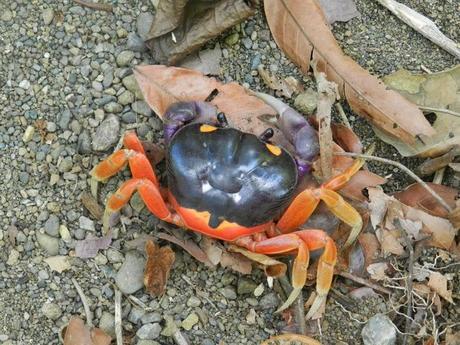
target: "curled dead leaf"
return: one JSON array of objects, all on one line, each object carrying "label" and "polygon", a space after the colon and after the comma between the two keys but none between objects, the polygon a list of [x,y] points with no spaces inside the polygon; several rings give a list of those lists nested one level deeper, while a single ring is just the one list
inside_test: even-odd
[{"label": "curled dead leaf", "polygon": [[380,262],[378,263],[371,264],[367,267],[367,271],[372,279],[377,281],[386,279],[388,277],[385,272],[386,271],[388,267],[388,263],[384,262]]},{"label": "curled dead leaf", "polygon": [[445,299],[446,300],[451,303],[454,303],[452,297],[452,290],[448,290],[447,286],[448,282],[447,277],[438,272],[431,272],[428,283],[427,285],[435,292]]},{"label": "curled dead leaf", "polygon": [[67,325],[64,337],[64,345],[109,345],[111,342],[111,337],[102,330],[98,328],[93,328],[91,329],[87,326],[84,323],[80,318],[75,316],[70,319],[68,326]]},{"label": "curled dead leaf", "polygon": [[180,238],[164,233],[157,233],[157,237],[173,243],[179,246],[188,252],[192,256],[199,261],[210,267],[214,267],[215,266],[208,258],[204,251],[193,241],[189,239],[187,240]]},{"label": "curled dead leaf", "polygon": [[241,254],[237,253],[233,253],[225,250],[223,251],[220,263],[222,267],[228,267],[237,272],[244,274],[250,274],[252,271],[252,262],[247,258]]},{"label": "curled dead leaf", "polygon": [[261,265],[264,269],[267,275],[271,277],[279,277],[285,274],[287,268],[285,264],[271,257],[261,254],[252,252],[240,247],[234,245],[230,245],[228,250],[235,252],[240,253],[251,260]]},{"label": "curled dead leaf", "polygon": [[[447,211],[423,186],[418,183],[416,183],[409,186],[402,191],[395,193],[394,196],[398,200],[408,206],[414,207],[434,216],[446,218],[449,216]],[[456,200],[460,195],[460,191],[457,189],[438,184],[426,182],[437,194],[439,194],[443,200],[444,199],[451,208],[455,208],[456,204]]]},{"label": "curled dead leaf", "polygon": [[316,0],[265,0],[264,5],[266,16],[273,36],[278,45],[306,74],[309,70],[311,61],[315,66],[318,72],[324,72],[330,80],[338,83],[340,95],[347,100],[354,111],[370,120],[374,125],[405,142],[410,144],[415,142],[415,137],[421,135],[431,136],[435,132],[418,108],[396,92],[387,89],[383,83],[371,75],[350,58],[343,53],[330,30],[320,6]]},{"label": "curled dead leaf", "polygon": [[149,293],[155,296],[159,296],[163,294],[169,277],[170,271],[175,259],[175,252],[168,246],[160,247],[151,240],[147,240],[145,247],[147,258],[144,271],[144,286]]},{"label": "curled dead leaf", "polygon": [[83,192],[81,196],[81,201],[83,205],[91,214],[95,219],[101,220],[103,215],[103,209],[98,203],[91,193],[85,192]]}]

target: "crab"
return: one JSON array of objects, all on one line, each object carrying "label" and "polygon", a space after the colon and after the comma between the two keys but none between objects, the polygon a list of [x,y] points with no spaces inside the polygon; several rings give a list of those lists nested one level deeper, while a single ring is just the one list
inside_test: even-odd
[{"label": "crab", "polygon": [[164,115],[164,138],[166,146],[166,171],[168,188],[161,186],[142,144],[134,132],[127,132],[123,138],[124,148],[115,152],[92,169],[92,177],[98,181],[105,181],[129,164],[132,175],[107,201],[102,226],[107,229],[110,215],[122,208],[136,190],[151,213],[162,220],[183,228],[234,244],[252,252],[268,255],[283,254],[295,254],[291,278],[293,290],[278,311],[284,310],[293,303],[306,282],[310,251],[323,249],[318,263],[316,283],[316,296],[306,318],[313,316],[324,301],[330,288],[337,257],[337,247],[327,233],[320,229],[303,229],[303,225],[322,200],[333,214],[350,226],[351,230],[346,245],[353,243],[362,228],[362,219],[358,212],[337,193],[363,165],[362,161],[357,160],[342,173],[314,188],[302,189],[300,181],[311,172],[311,163],[318,154],[319,146],[316,132],[301,115],[291,108],[280,116],[278,127],[293,148],[292,153],[271,141],[274,131],[270,127],[258,136],[231,127],[226,118],[214,105],[205,101],[177,102],[170,106]]}]

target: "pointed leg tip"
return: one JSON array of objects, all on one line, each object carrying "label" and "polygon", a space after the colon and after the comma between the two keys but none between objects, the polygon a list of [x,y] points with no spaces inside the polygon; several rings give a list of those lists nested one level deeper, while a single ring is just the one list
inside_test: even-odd
[{"label": "pointed leg tip", "polygon": [[302,287],[298,288],[293,288],[293,289],[291,293],[288,297],[287,300],[274,312],[277,314],[283,311],[292,305],[293,303],[301,292],[302,291]]},{"label": "pointed leg tip", "polygon": [[306,320],[308,320],[312,318],[318,311],[326,300],[327,295],[317,295],[310,308],[306,316]]}]

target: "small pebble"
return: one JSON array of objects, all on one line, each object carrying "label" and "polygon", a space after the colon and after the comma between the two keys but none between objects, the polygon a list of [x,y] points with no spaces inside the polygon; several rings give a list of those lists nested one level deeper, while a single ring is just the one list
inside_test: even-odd
[{"label": "small pebble", "polygon": [[188,331],[189,330],[191,330],[193,326],[199,322],[199,318],[197,314],[195,313],[191,313],[193,314],[188,315],[186,319],[183,320],[181,324],[182,328],[183,328]]},{"label": "small pebble", "polygon": [[152,324],[146,324],[141,327],[136,333],[137,337],[141,339],[154,339],[158,338],[161,332],[162,328],[159,323],[154,323]]},{"label": "small pebble", "polygon": [[43,305],[41,309],[42,312],[45,316],[46,317],[52,320],[56,320],[63,314],[59,305],[54,303],[50,303],[48,302]]}]

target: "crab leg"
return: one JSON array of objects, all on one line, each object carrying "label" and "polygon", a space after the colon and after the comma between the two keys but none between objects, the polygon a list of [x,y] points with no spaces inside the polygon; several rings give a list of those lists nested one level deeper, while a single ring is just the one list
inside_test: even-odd
[{"label": "crab leg", "polygon": [[124,145],[128,149],[122,149],[115,152],[106,159],[94,167],[91,173],[92,177],[96,180],[102,182],[114,175],[125,167],[127,163],[129,163],[130,169],[134,178],[145,178],[150,180],[157,186],[159,186],[155,173],[148,159],[145,155],[143,147],[141,143],[134,132],[128,132],[123,139]]},{"label": "crab leg", "polygon": [[172,223],[180,225],[180,220],[174,218],[164,200],[158,187],[150,180],[146,178],[132,178],[122,184],[116,192],[109,198],[107,202],[103,220],[103,229],[105,233],[108,229],[110,215],[119,210],[128,202],[135,191],[138,191],[147,208],[158,218]]},{"label": "crab leg", "polygon": [[361,167],[364,161],[356,160],[353,165],[342,173],[328,181],[316,189],[306,189],[297,196],[279,220],[276,227],[283,233],[288,233],[297,229],[306,222],[317,206],[320,201],[324,201],[333,214],[352,228],[344,247],[350,246],[356,239],[362,227],[362,220],[360,214],[334,190],[341,189]]},{"label": "crab leg", "polygon": [[280,254],[297,250],[297,255],[294,261],[292,273],[292,282],[293,290],[287,299],[277,311],[278,313],[290,306],[298,296],[306,281],[309,258],[309,252],[316,249],[325,248],[319,260],[316,287],[317,295],[312,306],[306,316],[310,318],[319,308],[326,297],[332,282],[334,266],[336,262],[337,254],[337,249],[332,239],[322,230],[302,230],[259,241],[255,240],[251,237],[245,237],[236,241],[236,244],[257,253],[268,254]]}]

